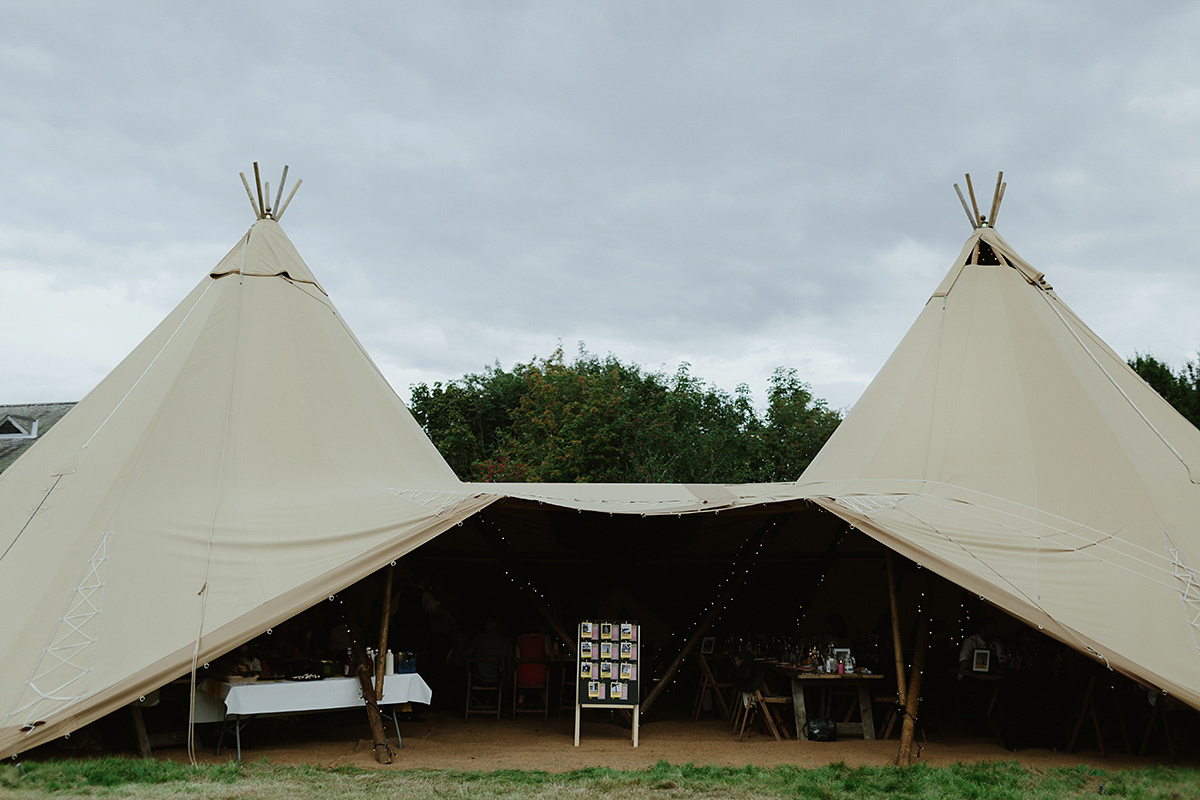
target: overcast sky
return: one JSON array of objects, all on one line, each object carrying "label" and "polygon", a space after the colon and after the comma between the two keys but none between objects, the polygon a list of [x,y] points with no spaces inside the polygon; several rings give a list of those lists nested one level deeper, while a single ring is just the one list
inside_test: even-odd
[{"label": "overcast sky", "polygon": [[688,361],[694,374],[728,391],[748,383],[760,405],[773,368],[790,366],[835,408],[851,406],[916,317],[971,230],[951,186],[968,171],[989,200],[998,169],[1009,183],[997,228],[1096,332],[1124,357],[1147,351],[1178,367],[1200,349],[1200,265],[1193,247],[1200,192],[1200,4],[1076,2],[528,2],[8,2],[0,31],[0,403],[78,400],[115,366],[240,238],[255,219],[237,174],[257,160],[273,186],[285,162],[304,183],[281,224],[402,398],[413,383],[441,381],[578,347],[669,372]]}]

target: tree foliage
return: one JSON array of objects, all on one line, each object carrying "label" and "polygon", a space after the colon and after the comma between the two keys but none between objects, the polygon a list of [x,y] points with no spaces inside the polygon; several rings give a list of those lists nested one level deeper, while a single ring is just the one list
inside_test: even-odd
[{"label": "tree foliage", "polygon": [[1128,361],[1129,365],[1161,396],[1194,425],[1200,428],[1200,360],[1187,362],[1178,372],[1173,371],[1167,364],[1150,355],[1139,354]]},{"label": "tree foliage", "polygon": [[767,410],[761,414],[755,409],[748,388],[740,385],[732,395],[695,378],[684,363],[671,377],[581,349],[575,359],[567,362],[560,347],[549,357],[503,369],[498,364],[449,383],[413,386],[411,410],[456,473],[466,481],[740,483],[795,480],[835,429],[842,417],[814,395],[793,369],[778,368],[770,380]]}]

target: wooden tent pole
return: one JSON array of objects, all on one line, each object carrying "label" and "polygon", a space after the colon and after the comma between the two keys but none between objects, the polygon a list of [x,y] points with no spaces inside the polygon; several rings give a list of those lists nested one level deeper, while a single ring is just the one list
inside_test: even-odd
[{"label": "wooden tent pole", "polygon": [[975,223],[975,227],[978,228],[980,224],[980,216],[978,206],[971,179],[968,172],[965,176],[972,207],[974,211]]},{"label": "wooden tent pole", "polygon": [[640,709],[641,713],[645,714],[654,702],[670,683],[671,679],[678,670],[682,663],[695,649],[708,629],[716,619],[724,608],[725,604],[731,599],[734,589],[742,586],[739,581],[735,586],[731,585],[730,589],[722,596],[700,623],[684,646],[670,664],[659,681],[642,701]]},{"label": "wooden tent pole", "polygon": [[996,221],[1004,196],[1007,184],[1005,181],[1001,186],[998,194],[991,224],[995,228]]},{"label": "wooden tent pole", "polygon": [[900,746],[894,763],[898,766],[909,766],[912,762],[912,751],[922,679],[927,647],[929,622],[923,613],[918,617],[918,627],[915,640],[911,679],[908,689],[900,740]]},{"label": "wooden tent pole", "polygon": [[359,679],[367,712],[368,722],[373,736],[374,754],[377,762],[383,764],[392,764],[393,751],[388,744],[376,693],[372,683],[372,675],[363,643],[362,631],[356,616],[348,603],[343,600],[342,604],[343,614],[351,636],[351,642],[356,674]]},{"label": "wooden tent pole", "polygon": [[[277,213],[286,181],[288,169],[288,165],[285,165],[283,171],[281,179],[278,188],[273,208]],[[268,194],[268,200],[269,198],[269,192]]]},{"label": "wooden tent pole", "polygon": [[898,606],[898,587],[896,577],[894,553],[889,548],[886,553],[886,560],[891,617],[897,684],[897,701],[900,706],[905,706],[907,697],[906,686],[906,681]]},{"label": "wooden tent pole", "polygon": [[388,636],[390,620],[391,597],[393,584],[394,564],[387,567],[384,591],[377,660],[375,671],[375,684],[377,697],[381,699],[384,695],[385,665],[388,642]]},{"label": "wooden tent pole", "polygon": [[266,214],[266,206],[263,200],[263,191],[258,162],[253,162],[254,172],[256,180],[258,203],[260,210],[260,218]]},{"label": "wooden tent pole", "polygon": [[959,198],[965,213],[972,225],[972,228],[978,228],[978,221],[972,218],[971,211],[964,197],[958,184],[954,184],[954,188]]},{"label": "wooden tent pole", "polygon": [[239,173],[243,183],[255,214],[256,218],[260,218],[262,216],[254,198],[253,192],[250,188],[244,172]]},{"label": "wooden tent pole", "polygon": [[302,183],[302,179],[298,179],[293,188],[282,205],[274,213],[274,217],[276,221],[280,220],[284,212],[290,203],[293,197]]},{"label": "wooden tent pole", "polygon": [[700,643],[703,636],[747,579],[748,569],[742,568],[753,554],[770,541],[778,531],[778,526],[788,515],[775,514],[769,516],[763,526],[744,548],[741,557],[735,567],[734,578],[700,623],[656,684],[642,701],[639,712],[644,715],[670,683],[671,679],[684,661]]},{"label": "wooden tent pole", "polygon": [[994,192],[993,203],[990,212],[990,218],[992,227],[995,227],[995,219],[997,215],[1000,197],[1000,193],[1002,182],[1003,173],[1001,170],[998,174],[998,178]]}]

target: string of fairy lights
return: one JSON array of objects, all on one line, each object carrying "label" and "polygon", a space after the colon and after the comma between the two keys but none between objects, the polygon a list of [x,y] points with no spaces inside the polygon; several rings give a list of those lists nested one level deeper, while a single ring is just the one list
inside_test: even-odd
[{"label": "string of fairy lights", "polygon": [[[834,563],[834,557],[846,531],[842,530],[838,534],[828,551],[824,560],[820,576],[814,585],[809,596],[810,601],[818,595],[829,573],[830,566]],[[795,623],[795,629],[799,629],[802,623],[807,617],[808,611],[804,603],[798,606],[799,615]],[[853,526],[849,526],[849,530],[854,530]]]},{"label": "string of fairy lights", "polygon": [[[777,515],[759,533],[756,537],[749,538],[743,545],[733,562],[733,569],[717,586],[713,594],[715,598],[702,608],[697,619],[684,630],[688,632],[696,631],[702,625],[707,614],[712,611],[720,601],[721,607],[710,623],[710,627],[719,621],[732,600],[732,591],[735,579],[743,582],[750,573],[750,566],[772,537],[772,532],[786,519]],[[668,636],[664,649],[670,649],[677,633],[673,631]],[[670,684],[676,683],[674,676]],[[752,547],[754,552],[748,552]]]},{"label": "string of fairy lights", "polygon": [[[530,592],[544,602],[547,600],[546,595],[530,581],[522,579],[520,580],[505,566],[503,570],[505,575],[514,587]],[[477,514],[471,521],[481,526],[490,526],[494,534],[505,546],[509,546],[509,541],[505,535],[502,527],[485,514]]]}]

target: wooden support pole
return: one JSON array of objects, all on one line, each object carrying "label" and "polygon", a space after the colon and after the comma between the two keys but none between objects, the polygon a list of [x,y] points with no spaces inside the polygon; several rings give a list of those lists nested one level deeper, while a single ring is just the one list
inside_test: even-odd
[{"label": "wooden support pole", "polygon": [[886,561],[888,580],[889,599],[891,612],[892,633],[897,683],[897,701],[900,706],[905,706],[907,696],[905,671],[898,604],[898,583],[896,577],[895,561],[894,553],[889,549],[886,554]]},{"label": "wooden support pole", "polygon": [[965,213],[971,223],[973,229],[978,228],[978,220],[972,218],[971,211],[964,197],[958,184],[954,184],[954,188],[959,198]]},{"label": "wooden support pole", "polygon": [[927,649],[929,622],[922,613],[918,619],[918,626],[915,639],[912,669],[901,732],[899,749],[894,763],[898,766],[909,766],[912,762],[912,748],[914,739],[921,685]]},{"label": "wooden support pole", "polygon": [[258,197],[258,203],[260,211],[260,218],[266,214],[266,207],[263,198],[263,191],[258,162],[253,162],[254,172],[256,180],[257,193]]},{"label": "wooden support pole", "polygon": [[261,218],[261,214],[254,198],[253,192],[250,188],[244,172],[239,173],[255,214],[256,218]]},{"label": "wooden support pole", "polygon": [[978,206],[971,179],[968,172],[965,176],[972,207],[974,211],[975,225],[977,229],[980,225],[980,216]]},{"label": "wooden support pole", "polygon": [[699,624],[681,650],[669,665],[659,681],[642,701],[640,711],[644,715],[667,687],[683,662],[698,646],[709,627],[713,624],[737,591],[744,585],[748,574],[747,564],[756,551],[773,539],[778,530],[778,526],[788,515],[775,514],[770,516],[752,539],[748,541],[735,567],[734,575],[725,590]]},{"label": "wooden support pole", "polygon": [[388,744],[376,693],[372,683],[372,673],[363,643],[363,635],[356,616],[349,605],[344,600],[342,604],[344,618],[350,633],[356,674],[359,679],[367,711],[368,723],[372,733],[375,757],[377,762],[383,764],[391,764],[394,753]]},{"label": "wooden support pole", "polygon": [[277,213],[286,181],[288,166],[284,165],[283,172],[279,184],[273,208]]},{"label": "wooden support pole", "polygon": [[998,178],[994,192],[993,203],[991,207],[989,220],[994,228],[995,223],[995,218],[998,212],[1000,193],[1002,182],[1003,173],[1001,170],[998,174]]},{"label": "wooden support pole", "polygon": [[385,665],[388,642],[388,636],[390,620],[391,597],[393,584],[394,564],[386,567],[386,575],[379,638],[379,643],[375,676],[376,696],[381,699],[384,695]]},{"label": "wooden support pole", "polygon": [[1001,185],[997,199],[991,223],[993,227],[995,227],[996,221],[1004,196],[1007,184],[1006,182]]},{"label": "wooden support pole", "polygon": [[731,599],[734,589],[741,587],[741,582],[737,582],[736,586],[731,586],[714,605],[711,611],[705,616],[681,650],[667,668],[660,680],[651,690],[642,702],[641,708],[644,714],[666,688],[684,660],[694,651],[709,628],[723,610],[725,605]]},{"label": "wooden support pole", "polygon": [[134,701],[129,707],[134,723],[140,754],[143,759],[149,759],[153,757],[153,754],[139,701]]},{"label": "wooden support pole", "polygon": [[293,197],[296,193],[302,182],[302,179],[298,179],[290,193],[288,195],[282,206],[277,209],[274,214],[274,217],[276,221],[280,220],[284,212],[290,203]]}]

